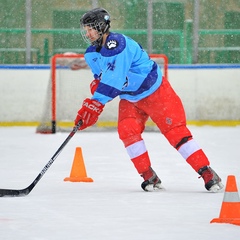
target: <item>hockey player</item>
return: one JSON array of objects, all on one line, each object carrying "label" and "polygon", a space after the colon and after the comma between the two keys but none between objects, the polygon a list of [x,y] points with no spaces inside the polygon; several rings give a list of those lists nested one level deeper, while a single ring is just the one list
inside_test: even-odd
[{"label": "hockey player", "polygon": [[210,166],[210,162],[205,154],[194,139],[186,124],[185,112],[180,99],[171,87],[169,82],[164,78],[158,65],[150,59],[148,55],[137,42],[127,36],[109,31],[110,27],[110,15],[104,8],[96,8],[85,13],[80,20],[82,38],[90,44],[85,53],[85,60],[91,69],[95,79],[91,82],[91,86],[92,97],[84,100],[75,120],[76,125],[81,119],[83,123],[79,130],[82,130],[95,124],[104,108],[105,104],[118,96],[120,97],[118,123],[118,134],[124,145],[129,156],[137,171],[144,178],[141,186],[143,190],[148,191],[156,190],[162,188],[161,181],[155,172],[151,167],[151,162],[142,136],[145,126],[146,121],[150,117],[173,147],[179,152],[186,161],[204,180],[205,188],[209,191],[216,192],[223,188],[220,177],[216,173]]}]

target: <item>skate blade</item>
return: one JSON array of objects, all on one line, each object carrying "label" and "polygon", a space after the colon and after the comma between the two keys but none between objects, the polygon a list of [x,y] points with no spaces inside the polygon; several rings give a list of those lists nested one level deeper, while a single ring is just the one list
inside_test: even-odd
[{"label": "skate blade", "polygon": [[148,184],[145,188],[144,190],[148,192],[161,191],[165,190],[165,188],[161,185],[163,184],[159,183],[157,184],[153,185],[155,184]]},{"label": "skate blade", "polygon": [[220,182],[212,186],[209,190],[209,191],[214,193],[223,192],[224,185]]}]

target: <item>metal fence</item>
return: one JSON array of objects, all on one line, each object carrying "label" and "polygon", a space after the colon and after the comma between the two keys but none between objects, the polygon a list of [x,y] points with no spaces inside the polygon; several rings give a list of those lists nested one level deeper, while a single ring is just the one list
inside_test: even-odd
[{"label": "metal fence", "polygon": [[[33,63],[48,63],[51,56],[56,53],[71,52],[83,53],[86,47],[81,38],[79,31],[79,20],[82,14],[93,7],[99,6],[107,9],[110,13],[112,17],[111,30],[125,34],[135,39],[150,53],[162,53],[167,55],[170,63],[240,63],[240,0],[167,0],[163,1],[159,0],[114,0],[110,1],[104,0],[93,1],[69,0],[25,0],[11,1],[0,0],[0,64]],[[197,61],[194,59],[197,52]]]}]

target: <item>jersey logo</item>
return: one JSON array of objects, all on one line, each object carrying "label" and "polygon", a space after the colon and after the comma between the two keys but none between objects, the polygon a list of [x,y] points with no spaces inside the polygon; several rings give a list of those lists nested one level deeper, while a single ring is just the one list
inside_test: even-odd
[{"label": "jersey logo", "polygon": [[107,70],[109,70],[114,71],[115,67],[115,61],[112,63],[108,63],[107,66]]},{"label": "jersey logo", "polygon": [[109,40],[106,44],[108,49],[113,49],[117,47],[118,46],[118,42],[115,40]]}]

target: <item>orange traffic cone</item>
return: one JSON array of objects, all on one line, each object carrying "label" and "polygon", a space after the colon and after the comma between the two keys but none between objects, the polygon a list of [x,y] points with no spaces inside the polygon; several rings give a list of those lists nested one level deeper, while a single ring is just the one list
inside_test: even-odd
[{"label": "orange traffic cone", "polygon": [[93,179],[88,177],[87,176],[86,170],[83,157],[82,154],[82,149],[79,147],[76,148],[76,149],[74,158],[70,175],[70,177],[66,177],[64,180],[64,181],[79,182],[93,182]]},{"label": "orange traffic cone", "polygon": [[235,176],[231,175],[230,174],[227,179],[226,187],[223,200],[219,218],[215,218],[209,223],[226,223],[238,225],[240,226],[240,200],[237,187]]}]

